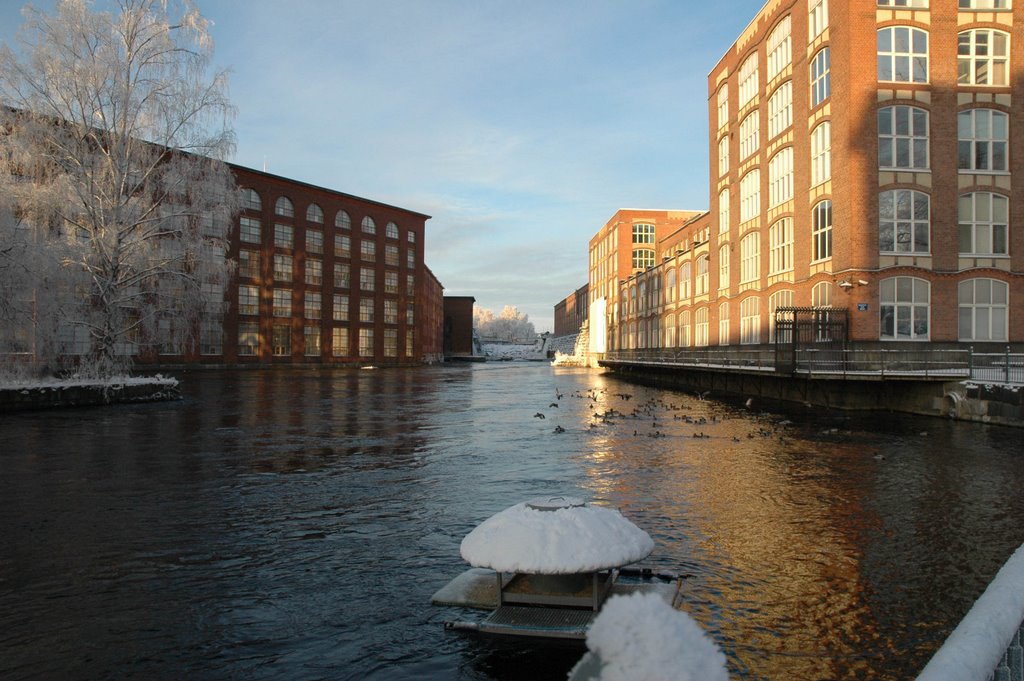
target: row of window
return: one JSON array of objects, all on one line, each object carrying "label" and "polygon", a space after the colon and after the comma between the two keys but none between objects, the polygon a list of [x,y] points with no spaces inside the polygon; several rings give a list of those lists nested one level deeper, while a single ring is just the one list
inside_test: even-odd
[{"label": "row of window", "polygon": [[[238,356],[252,356],[260,355],[260,335],[258,322],[244,322],[239,325],[238,338]],[[273,356],[287,357],[292,355],[292,328],[286,325],[273,325],[270,338]],[[339,358],[351,357],[350,331],[349,327],[333,327],[331,331],[330,355]],[[319,326],[304,326],[303,331],[303,354],[308,357],[318,357],[324,354],[321,339],[321,330]],[[375,329],[360,327],[357,331],[358,342],[356,356],[370,358],[375,357]],[[398,356],[399,341],[400,335],[397,329],[383,329],[383,356],[393,358]],[[412,357],[414,353],[414,332],[410,330],[404,334],[405,342],[405,357]]]},{"label": "row of window", "polygon": [[[906,276],[885,278],[879,282],[879,340],[930,340],[931,284],[927,280]],[[957,291],[958,340],[979,342],[1008,340],[1009,287],[1006,282],[986,277],[960,281]],[[628,321],[622,325],[623,348],[705,346],[709,344],[709,307],[703,307],[693,311],[694,329],[690,326],[691,313],[688,309],[677,316],[669,313],[660,319]],[[769,296],[767,313],[768,333],[764,338],[760,298],[753,295],[740,301],[740,345],[775,341],[775,310],[793,306],[794,292],[786,289]],[[722,302],[718,308],[719,344],[730,343],[730,302]],[[826,309],[831,303],[831,284],[823,282],[813,287],[812,306]]]},{"label": "row of window", "polygon": [[[958,0],[958,8],[965,10],[1007,10],[1012,8],[1012,0]],[[877,0],[878,7],[896,7],[920,9],[929,9],[929,0]]]},{"label": "row of window", "polygon": [[[263,237],[261,220],[243,216],[240,220],[240,242],[248,244],[261,244]],[[292,249],[294,245],[294,229],[291,225],[274,224],[273,243],[276,248]],[[324,233],[320,230],[306,229],[305,234],[305,252],[311,254],[324,254]],[[334,256],[341,258],[352,257],[352,238],[346,234],[334,234]],[[361,260],[376,261],[377,242],[369,239],[358,240]],[[384,247],[385,263],[398,267],[399,263],[400,246],[388,242]],[[406,248],[406,265],[414,269],[416,254],[414,245]]]},{"label": "row of window", "polygon": [[[259,315],[259,292],[257,287],[244,285],[239,287],[238,295],[239,307],[239,314],[247,316]],[[272,292],[272,317],[292,317],[292,290],[274,288]],[[318,292],[305,292],[303,298],[303,318],[313,320],[322,319],[322,294]],[[334,294],[332,299],[331,318],[335,321],[349,321],[350,299],[348,295]],[[399,303],[395,300],[384,300],[382,321],[386,324],[399,324]],[[359,322],[374,322],[376,300],[364,298],[359,301]],[[407,302],[404,322],[410,326],[414,323],[415,305]]]},{"label": "row of window", "polygon": [[[980,28],[963,31],[958,34],[957,49],[958,83],[964,85],[1005,87],[1009,85],[1009,34],[996,29]],[[929,34],[923,29],[907,26],[888,26],[877,30],[877,79],[881,82],[929,83]],[[769,83],[791,62],[790,18],[786,16],[769,36],[767,43],[767,75]],[[830,50],[826,45],[812,57],[810,67],[811,108],[820,105],[830,95]],[[769,102],[769,137],[788,127],[787,117],[792,96],[791,85],[789,81],[776,90]],[[758,55],[755,51],[740,67],[738,92],[740,109],[759,95]],[[718,123],[721,128],[728,120],[728,89],[724,86],[718,93]],[[741,158],[750,155],[741,149]]]},{"label": "row of window", "polygon": [[[258,193],[250,188],[242,188],[242,207],[247,210],[262,211],[262,201]],[[291,200],[284,196],[280,196],[275,203],[275,215],[292,219],[295,215],[294,206]],[[324,224],[324,211],[317,203],[311,203],[307,208],[305,221],[318,224]],[[352,226],[351,218],[345,210],[339,210],[335,217],[335,227],[344,230],[351,230]],[[367,216],[362,219],[361,230],[368,234],[377,234],[376,222],[371,217]],[[400,239],[399,227],[393,222],[389,221],[385,228],[385,236],[390,239]],[[407,230],[407,242],[415,243],[416,237],[414,230]]]}]

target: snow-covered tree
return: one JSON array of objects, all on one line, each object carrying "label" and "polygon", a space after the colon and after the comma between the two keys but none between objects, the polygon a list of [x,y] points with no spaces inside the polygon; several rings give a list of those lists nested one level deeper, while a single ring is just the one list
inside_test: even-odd
[{"label": "snow-covered tree", "polygon": [[521,312],[514,306],[505,305],[497,318],[490,309],[474,306],[474,326],[481,336],[510,341],[534,340],[536,334],[533,323],[529,321],[527,314]]},{"label": "snow-covered tree", "polygon": [[46,361],[58,355],[81,355],[80,372],[106,377],[126,370],[141,346],[151,343],[172,354],[203,330],[213,330],[230,270],[225,258],[227,233],[240,199],[233,175],[223,160],[234,148],[225,72],[210,73],[212,47],[207,22],[188,0],[118,0],[116,13],[94,12],[88,0],[60,0],[52,15],[27,7],[17,52],[0,46],[0,193],[6,203],[0,210],[0,286],[15,293],[12,303],[0,308],[5,339],[30,337],[36,356]]}]

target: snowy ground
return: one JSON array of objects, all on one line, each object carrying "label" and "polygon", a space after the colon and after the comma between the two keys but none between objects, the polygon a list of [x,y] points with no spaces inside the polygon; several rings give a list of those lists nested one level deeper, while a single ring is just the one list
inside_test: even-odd
[{"label": "snowy ground", "polygon": [[532,344],[490,343],[484,343],[482,347],[485,354],[489,360],[527,360],[538,361],[547,359],[544,340],[539,340]]}]

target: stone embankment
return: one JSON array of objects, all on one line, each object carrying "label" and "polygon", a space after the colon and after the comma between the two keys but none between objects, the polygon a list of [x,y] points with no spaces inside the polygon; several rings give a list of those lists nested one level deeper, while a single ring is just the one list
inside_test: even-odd
[{"label": "stone embankment", "polygon": [[149,378],[135,378],[102,382],[75,381],[71,382],[54,381],[37,384],[12,385],[0,387],[0,413],[31,410],[101,405],[130,402],[147,402],[180,399],[181,395],[177,379],[157,376]]}]

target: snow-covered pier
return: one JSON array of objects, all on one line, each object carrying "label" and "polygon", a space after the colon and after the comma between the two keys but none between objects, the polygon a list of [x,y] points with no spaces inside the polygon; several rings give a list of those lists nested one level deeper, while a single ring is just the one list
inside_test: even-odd
[{"label": "snow-covered pier", "polygon": [[155,377],[124,377],[102,381],[76,380],[54,380],[21,384],[10,383],[0,386],[0,412],[5,412],[98,405],[128,402],[151,402],[177,399],[181,397],[177,379],[155,375]]}]

